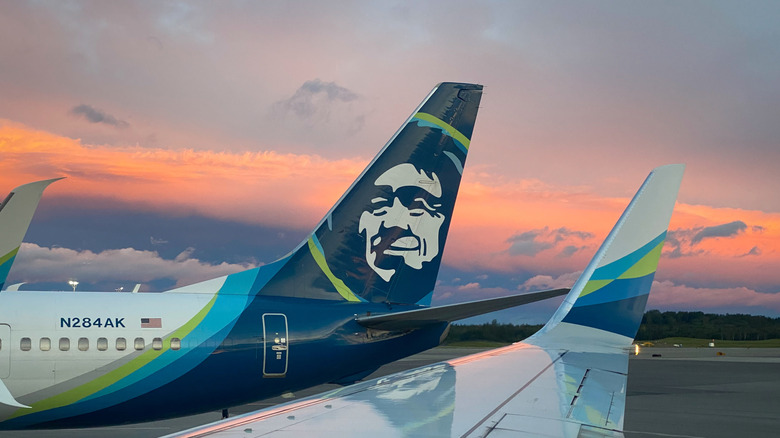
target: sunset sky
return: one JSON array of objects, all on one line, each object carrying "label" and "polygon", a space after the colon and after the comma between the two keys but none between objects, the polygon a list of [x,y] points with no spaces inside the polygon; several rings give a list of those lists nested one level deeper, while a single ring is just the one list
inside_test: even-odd
[{"label": "sunset sky", "polygon": [[[69,279],[78,279],[80,291],[128,289],[141,282],[143,291],[158,291],[269,263],[299,243],[438,81],[464,81],[486,85],[433,304],[441,304],[572,285],[649,171],[659,165],[682,162],[688,165],[648,308],[780,316],[780,30],[780,2],[430,1],[280,2],[130,2],[8,1],[0,3],[0,193],[34,180],[67,176],[47,189],[7,283],[29,282],[23,289],[65,290]],[[549,301],[487,317],[515,323],[545,321],[559,301]]]}]

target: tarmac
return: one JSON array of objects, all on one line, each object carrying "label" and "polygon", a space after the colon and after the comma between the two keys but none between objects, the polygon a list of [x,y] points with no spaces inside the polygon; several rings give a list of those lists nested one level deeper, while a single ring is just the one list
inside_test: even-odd
[{"label": "tarmac", "polygon": [[664,437],[780,437],[780,349],[748,348],[646,348],[630,360],[624,428],[626,437],[635,438]]},{"label": "tarmac", "polygon": [[[759,437],[780,437],[780,349],[751,348],[642,348],[638,356],[630,356],[625,425],[626,437],[632,438],[685,437],[700,437],[713,438],[742,436]],[[95,429],[23,431],[0,432],[0,437],[73,437],[96,438],[100,437],[135,438],[156,437],[221,419],[220,411],[162,421]],[[485,349],[440,347],[386,365],[373,374],[368,379],[400,371],[478,352]],[[232,408],[229,414],[236,415],[291,400],[279,397]],[[296,399],[338,387],[334,385],[322,385],[295,394]]]}]

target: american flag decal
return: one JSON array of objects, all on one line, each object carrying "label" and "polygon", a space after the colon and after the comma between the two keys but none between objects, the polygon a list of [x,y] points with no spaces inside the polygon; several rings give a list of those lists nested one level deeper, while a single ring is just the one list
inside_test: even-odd
[{"label": "american flag decal", "polygon": [[141,328],[162,328],[162,319],[160,318],[141,318]]}]

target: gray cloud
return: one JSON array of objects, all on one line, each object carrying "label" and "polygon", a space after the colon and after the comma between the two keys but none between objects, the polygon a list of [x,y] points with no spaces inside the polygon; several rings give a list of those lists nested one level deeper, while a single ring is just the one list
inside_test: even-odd
[{"label": "gray cloud", "polygon": [[554,243],[539,241],[536,240],[542,233],[538,230],[525,232],[511,237],[506,241],[512,243],[508,251],[512,255],[519,255],[534,256],[542,251],[553,247]]},{"label": "gray cloud", "polygon": [[707,254],[707,251],[700,249],[694,249],[692,241],[693,237],[703,230],[703,226],[690,229],[685,229],[669,230],[665,242],[663,254],[670,258],[676,258],[700,255]]},{"label": "gray cloud", "polygon": [[344,138],[353,136],[362,130],[366,124],[366,115],[372,111],[371,104],[356,93],[333,82],[325,82],[319,79],[305,81],[289,98],[277,101],[271,105],[269,117],[276,127],[286,133],[285,138],[288,142],[291,137],[322,146],[327,144],[344,145]]},{"label": "gray cloud", "polygon": [[565,258],[570,257],[580,250],[587,248],[586,246],[582,246],[566,245],[568,246],[564,247],[556,257],[561,258]]},{"label": "gray cloud", "polygon": [[[534,256],[540,252],[555,247],[562,242],[567,242],[573,239],[582,240],[591,239],[593,235],[587,232],[572,230],[564,227],[552,230],[547,227],[541,229],[533,230],[514,235],[507,240],[511,245],[507,252],[512,255],[519,255]],[[563,257],[568,257],[587,246],[568,245],[563,248],[558,256]]]},{"label": "gray cloud", "polygon": [[754,256],[758,256],[762,254],[761,250],[758,246],[754,246],[746,253],[739,256],[739,257]]},{"label": "gray cloud", "polygon": [[125,128],[129,126],[129,123],[118,119],[111,115],[106,113],[103,111],[86,104],[81,104],[73,107],[70,111],[70,113],[76,116],[82,116],[91,123],[96,123],[109,125],[118,128]]},{"label": "gray cloud", "polygon": [[710,227],[706,227],[693,236],[691,243],[694,245],[707,238],[720,237],[731,237],[747,229],[747,225],[743,222],[738,220],[730,223]]},{"label": "gray cloud", "polygon": [[301,119],[307,120],[323,116],[327,116],[330,112],[333,105],[339,102],[351,102],[356,100],[360,97],[355,93],[346,88],[340,86],[333,82],[324,82],[319,79],[315,79],[307,81],[288,99],[276,102],[274,105],[274,109],[286,114],[292,114]]},{"label": "gray cloud", "polygon": [[588,239],[594,237],[592,233],[582,231],[570,230],[566,227],[562,227],[557,229],[553,231],[555,235],[555,242],[559,242],[564,240],[570,237],[574,237],[583,240]]}]

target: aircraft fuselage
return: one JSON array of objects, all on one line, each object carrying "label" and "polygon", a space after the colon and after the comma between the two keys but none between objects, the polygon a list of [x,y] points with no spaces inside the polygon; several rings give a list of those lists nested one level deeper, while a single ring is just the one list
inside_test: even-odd
[{"label": "aircraft fuselage", "polygon": [[31,408],[0,405],[0,429],[84,427],[152,420],[216,410],[327,382],[350,382],[366,375],[381,365],[438,345],[448,324],[404,332],[381,332],[364,328],[355,321],[355,315],[410,309],[410,305],[389,309],[387,304],[256,296],[203,293],[169,293],[3,292],[0,296],[0,377],[15,400]]}]

